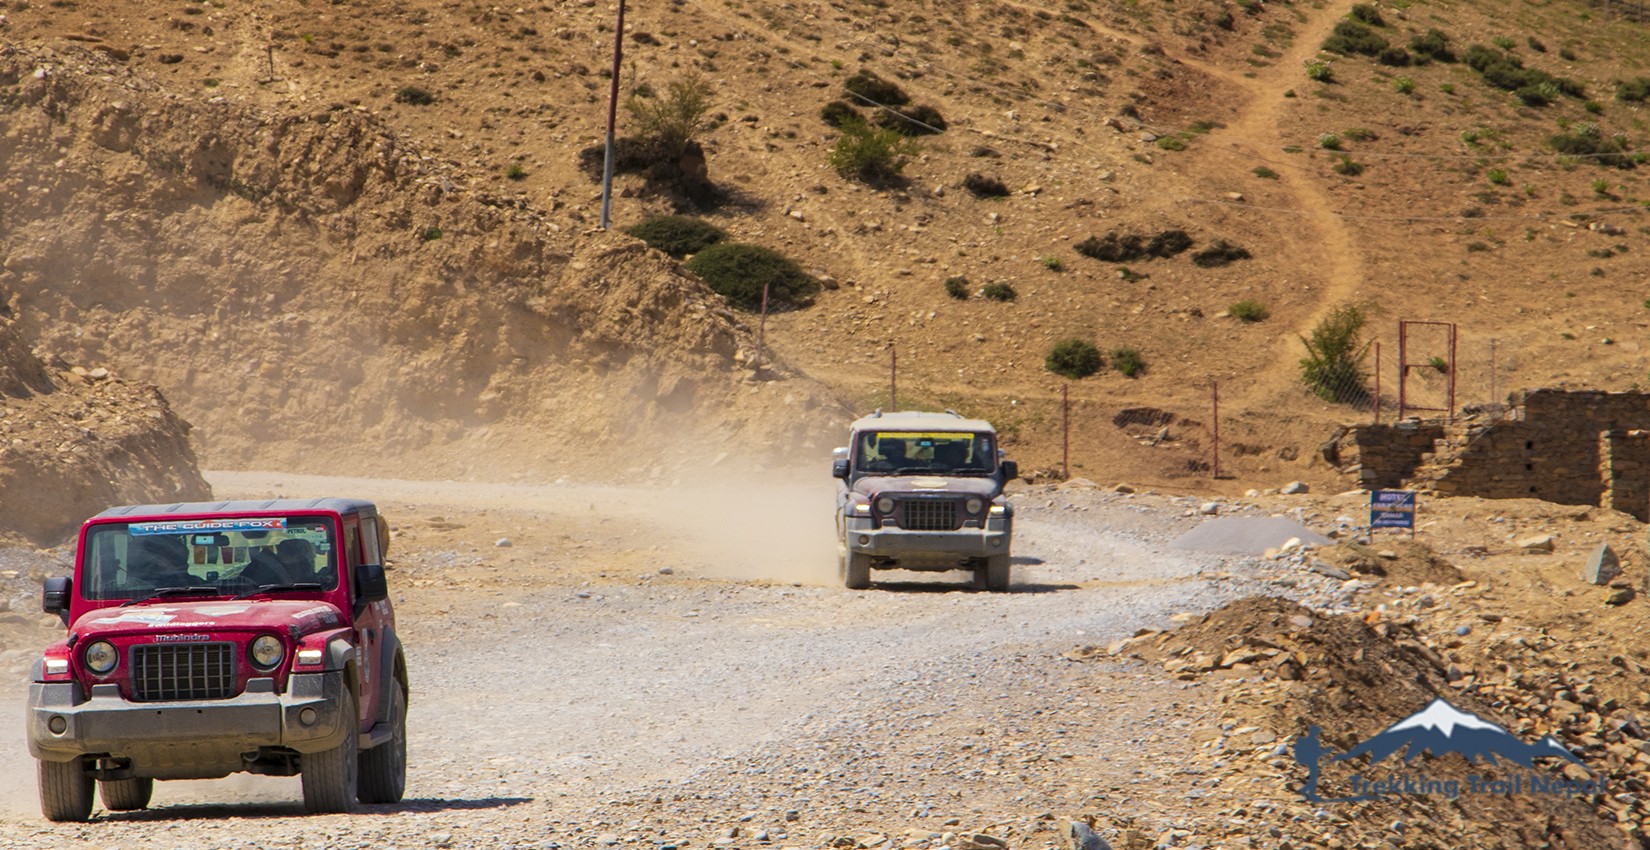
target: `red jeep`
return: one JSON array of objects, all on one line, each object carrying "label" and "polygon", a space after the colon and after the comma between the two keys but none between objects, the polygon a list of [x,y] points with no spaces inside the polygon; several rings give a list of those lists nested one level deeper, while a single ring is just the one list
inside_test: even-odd
[{"label": "red jeep", "polygon": [[43,815],[54,821],[81,821],[90,817],[94,779],[108,811],[146,808],[156,779],[212,779],[240,771],[277,776],[301,775],[305,808],[311,812],[344,812],[361,803],[397,803],[404,791],[408,680],[382,565],[388,542],[387,526],[371,502],[325,498],[133,506],[110,509],[87,521],[80,531],[73,577],[46,579],[42,608],[63,618],[67,639],[48,648],[34,665],[27,720],[30,751],[37,761]]}]

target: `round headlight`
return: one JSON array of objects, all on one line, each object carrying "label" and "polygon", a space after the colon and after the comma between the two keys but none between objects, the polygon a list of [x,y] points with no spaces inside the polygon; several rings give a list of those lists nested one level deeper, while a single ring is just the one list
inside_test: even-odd
[{"label": "round headlight", "polygon": [[107,641],[97,641],[88,646],[83,657],[86,665],[94,674],[105,675],[114,669],[118,661],[118,654],[115,648]]},{"label": "round headlight", "polygon": [[266,669],[274,667],[279,664],[284,655],[284,648],[279,639],[272,635],[261,635],[252,642],[249,652],[250,658],[255,666]]},{"label": "round headlight", "polygon": [[878,499],[876,503],[876,508],[879,513],[886,514],[891,514],[894,510],[894,502],[892,498],[884,496]]},{"label": "round headlight", "polygon": [[970,514],[978,514],[984,506],[982,500],[977,498],[972,498],[966,501],[965,506],[966,512]]}]

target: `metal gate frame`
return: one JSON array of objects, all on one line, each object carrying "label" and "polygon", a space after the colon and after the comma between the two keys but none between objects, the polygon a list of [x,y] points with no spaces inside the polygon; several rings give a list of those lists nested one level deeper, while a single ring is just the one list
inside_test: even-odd
[{"label": "metal gate frame", "polygon": [[[1457,323],[1431,321],[1399,320],[1399,368],[1398,419],[1404,419],[1408,411],[1442,411],[1447,421],[1452,420],[1455,406],[1457,330]],[[1446,328],[1448,350],[1446,379],[1447,387],[1447,407],[1442,408],[1408,405],[1406,399],[1407,382],[1410,370],[1417,367],[1434,368],[1432,362],[1418,363],[1409,363],[1407,350],[1408,328],[1412,326],[1436,326]]]}]

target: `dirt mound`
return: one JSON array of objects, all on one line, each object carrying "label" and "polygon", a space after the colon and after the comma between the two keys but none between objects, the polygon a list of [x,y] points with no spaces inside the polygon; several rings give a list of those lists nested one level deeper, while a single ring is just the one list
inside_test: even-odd
[{"label": "dirt mound", "polygon": [[[1171,632],[1134,639],[1127,648],[1183,680],[1208,680],[1220,689],[1229,714],[1226,740],[1260,757],[1261,762],[1233,757],[1229,748],[1208,768],[1213,772],[1282,772],[1298,795],[1309,779],[1306,763],[1322,768],[1316,790],[1324,799],[1310,805],[1333,810],[1345,845],[1394,839],[1393,822],[1403,821],[1412,847],[1547,847],[1592,848],[1623,846],[1621,830],[1638,823],[1634,800],[1608,796],[1623,790],[1641,793],[1647,766],[1633,761],[1645,746],[1643,732],[1619,703],[1610,705],[1594,731],[1555,718],[1552,707],[1534,700],[1508,700],[1501,688],[1472,677],[1455,664],[1450,644],[1435,646],[1413,622],[1320,614],[1284,599],[1257,597],[1240,600]],[[1587,768],[1544,760],[1527,770],[1507,764],[1472,763],[1456,754],[1367,763],[1361,757],[1343,762],[1332,759],[1441,699],[1532,743],[1548,732],[1585,760]],[[1472,793],[1473,779],[1507,781],[1520,774],[1554,782],[1604,780],[1607,794]],[[1452,800],[1439,787],[1370,794],[1358,779],[1381,780],[1406,776],[1455,784],[1460,793]],[[1321,730],[1322,753],[1301,757],[1300,742],[1315,726]],[[1629,760],[1605,752],[1618,747]]]},{"label": "dirt mound", "polygon": [[1424,543],[1413,541],[1402,541],[1369,546],[1344,539],[1332,549],[1319,549],[1315,554],[1352,572],[1383,577],[1395,583],[1406,585],[1418,585],[1429,583],[1440,585],[1451,585],[1465,580],[1462,572],[1453,564],[1438,556]]},{"label": "dirt mound", "polygon": [[219,98],[179,98],[92,52],[38,53],[9,49],[0,54],[0,86],[16,93],[0,122],[11,143],[0,150],[0,280],[18,291],[22,321],[44,351],[69,363],[99,363],[162,387],[195,426],[203,460],[214,466],[411,475],[550,476],[571,470],[627,473],[670,466],[669,458],[716,456],[729,436],[777,455],[804,447],[822,454],[844,417],[827,393],[768,356],[762,381],[749,381],[756,344],[747,322],[676,264],[627,237],[600,233],[571,236],[520,193],[500,193],[461,166],[428,156],[363,112],[342,106],[267,112]]},{"label": "dirt mound", "polygon": [[126,383],[99,369],[68,370],[56,374],[30,352],[7,307],[0,305],[0,504],[5,507],[0,539],[21,539],[42,545],[58,543],[90,515],[109,506],[126,503],[204,499],[212,494],[200,474],[188,442],[189,425],[173,413],[162,394],[153,387]]}]

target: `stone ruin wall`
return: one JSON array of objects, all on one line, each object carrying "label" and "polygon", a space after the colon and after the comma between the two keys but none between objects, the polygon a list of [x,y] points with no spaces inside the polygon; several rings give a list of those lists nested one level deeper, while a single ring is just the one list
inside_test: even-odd
[{"label": "stone ruin wall", "polygon": [[[1368,426],[1354,429],[1360,450],[1360,478],[1365,487],[1395,487],[1402,481],[1443,494],[1497,498],[1534,498],[1556,503],[1611,507],[1650,521],[1650,440],[1641,434],[1650,427],[1650,394],[1638,392],[1576,391],[1537,389],[1513,394],[1511,418],[1487,424],[1457,423],[1446,428],[1438,423],[1401,423],[1395,426]],[[1441,438],[1435,459],[1423,466],[1422,455],[1435,450],[1430,440]]]}]

